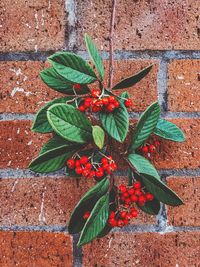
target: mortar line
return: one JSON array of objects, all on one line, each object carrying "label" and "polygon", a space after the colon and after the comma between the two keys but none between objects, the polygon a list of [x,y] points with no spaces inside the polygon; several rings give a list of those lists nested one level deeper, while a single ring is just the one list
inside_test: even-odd
[{"label": "mortar line", "polygon": [[31,225],[27,226],[19,225],[1,225],[0,227],[0,231],[37,231],[54,232],[67,232],[67,226],[53,225]]},{"label": "mortar line", "polygon": [[[22,179],[29,178],[27,179],[37,178],[41,178],[62,179],[70,179],[71,177],[66,175],[65,170],[66,169],[62,169],[58,171],[50,173],[43,174],[35,173],[27,169],[16,169],[8,168],[6,169],[0,169],[0,179]],[[158,172],[162,178],[166,178],[171,176],[178,177],[200,177],[200,168],[192,169],[186,169],[182,168],[184,169],[176,169],[158,170]],[[127,176],[127,170],[119,170],[115,172],[115,176],[118,177],[123,177]]]},{"label": "mortar line", "polygon": [[[114,51],[114,59],[160,59],[170,60],[177,59],[175,60],[186,59],[200,59],[200,50],[173,50],[167,51],[159,50],[161,51],[155,50],[145,50],[143,51]],[[86,59],[90,58],[86,50],[77,50],[75,51],[76,47],[76,39],[77,37],[75,33],[76,21],[75,14],[76,10],[76,6],[73,0],[70,1],[66,0],[67,10],[71,10],[70,13],[70,17],[68,17],[68,22],[70,19],[70,33],[66,40],[67,46],[67,50],[66,48],[62,49],[69,52],[75,52],[80,55]],[[45,61],[47,57],[56,52],[57,51],[50,50],[46,51],[32,52],[34,51],[26,52],[0,52],[0,61],[24,61],[28,60],[37,61]],[[104,60],[109,59],[109,53],[105,51],[99,52]]]},{"label": "mortar line", "polygon": [[82,247],[77,247],[77,245],[79,238],[80,234],[73,234],[73,267],[82,267],[82,263],[83,257]]},{"label": "mortar line", "polygon": [[65,7],[67,15],[67,22],[68,22],[65,28],[65,50],[72,51],[76,48],[77,35],[76,32],[76,21],[77,23],[76,16],[76,1],[74,0],[65,0]]},{"label": "mortar line", "polygon": [[168,65],[166,60],[165,59],[161,59],[159,63],[159,69],[157,77],[157,83],[158,97],[158,101],[160,105],[161,109],[162,112],[166,112],[168,109],[168,105],[167,88],[167,71]]}]

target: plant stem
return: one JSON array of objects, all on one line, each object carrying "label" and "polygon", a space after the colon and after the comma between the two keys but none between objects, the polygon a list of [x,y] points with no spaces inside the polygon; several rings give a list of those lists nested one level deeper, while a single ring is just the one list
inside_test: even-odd
[{"label": "plant stem", "polygon": [[112,0],[112,10],[111,15],[110,28],[109,45],[109,81],[108,86],[110,90],[112,89],[113,85],[113,35],[115,22],[116,4],[117,0]]}]

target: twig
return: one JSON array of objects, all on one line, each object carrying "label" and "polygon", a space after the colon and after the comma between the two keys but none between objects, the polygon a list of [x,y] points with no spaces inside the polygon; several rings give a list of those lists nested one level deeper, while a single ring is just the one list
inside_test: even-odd
[{"label": "twig", "polygon": [[112,0],[112,10],[111,15],[110,28],[109,45],[109,81],[108,86],[111,91],[113,84],[113,36],[115,21],[116,2],[118,0]]}]

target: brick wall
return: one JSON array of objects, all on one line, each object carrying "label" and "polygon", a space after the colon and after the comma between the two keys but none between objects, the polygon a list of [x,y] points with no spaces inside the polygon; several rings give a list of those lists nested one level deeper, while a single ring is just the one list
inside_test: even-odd
[{"label": "brick wall", "polygon": [[163,180],[183,198],[185,206],[170,208],[163,205],[160,214],[156,217],[143,215],[133,224],[122,229],[117,229],[101,240],[92,242],[81,249],[76,248],[77,236],[68,236],[66,223],[74,206],[79,199],[94,183],[83,180],[78,181],[74,178],[66,177],[62,171],[48,175],[36,175],[26,169],[29,162],[38,152],[42,144],[49,137],[31,133],[30,126],[35,113],[43,104],[59,95],[46,87],[40,80],[38,76],[39,71],[44,68],[47,56],[57,50],[73,50],[87,58],[82,34],[86,32],[92,36],[100,49],[106,50],[101,53],[107,65],[108,55],[108,35],[111,0],[40,0],[18,1],[2,0],[0,6],[0,81],[0,134],[0,193],[1,206],[0,219],[0,266],[5,267],[47,267],[94,266],[145,267],[164,266],[169,267],[200,266],[200,63],[200,1],[172,1],[118,0],[116,20],[115,43],[115,78],[119,79],[125,75],[133,73],[150,64],[155,64],[149,76],[129,90],[135,105],[131,113],[133,119],[153,101],[158,97],[162,110],[162,116],[177,123],[185,133],[187,140],[184,144],[177,144],[167,141],[163,142],[163,150],[159,157],[154,160]]}]

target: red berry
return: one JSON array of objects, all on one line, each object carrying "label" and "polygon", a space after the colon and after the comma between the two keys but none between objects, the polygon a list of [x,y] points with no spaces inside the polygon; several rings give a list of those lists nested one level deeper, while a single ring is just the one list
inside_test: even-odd
[{"label": "red berry", "polygon": [[118,187],[119,191],[121,191],[121,193],[125,193],[127,190],[126,186],[122,184]]},{"label": "red berry", "polygon": [[91,98],[86,98],[84,102],[84,106],[85,108],[89,108],[91,104]]},{"label": "red berry", "polygon": [[127,213],[128,212],[123,211],[121,212],[120,213],[120,217],[124,219],[126,217]]},{"label": "red berry", "polygon": [[95,174],[97,178],[101,178],[104,174],[103,169],[102,171],[102,167],[101,170],[99,167]]},{"label": "red berry", "polygon": [[103,105],[103,104],[102,100],[97,100],[95,103],[96,106],[98,107],[102,107]]},{"label": "red berry", "polygon": [[80,163],[84,165],[88,162],[88,157],[86,156],[82,156],[80,159]]},{"label": "red berry", "polygon": [[152,201],[154,198],[153,194],[149,193],[146,193],[145,196],[147,201]]},{"label": "red berry", "polygon": [[141,188],[141,184],[140,181],[138,181],[134,183],[133,186],[135,189],[140,189]]},{"label": "red berry", "polygon": [[80,160],[76,160],[75,163],[75,167],[80,167]]},{"label": "red berry", "polygon": [[158,147],[161,145],[160,141],[155,141],[154,144],[157,148]]},{"label": "red berry", "polygon": [[139,196],[138,201],[139,202],[146,202],[146,199],[144,195],[140,195],[142,196]]},{"label": "red berry", "polygon": [[108,99],[109,102],[112,103],[116,101],[114,100],[116,100],[114,96],[109,96]]},{"label": "red berry", "polygon": [[104,97],[103,99],[102,97],[102,101],[103,105],[108,105],[109,101],[108,97]]},{"label": "red berry", "polygon": [[77,174],[82,174],[82,170],[83,171],[82,167],[77,167],[76,166],[75,171]]},{"label": "red berry", "polygon": [[87,210],[83,216],[84,219],[88,219],[90,216],[90,212],[88,211]]},{"label": "red berry", "polygon": [[96,113],[101,111],[101,108],[100,107],[94,106],[92,109],[93,112]]},{"label": "red berry", "polygon": [[103,164],[107,164],[108,163],[108,159],[104,157],[104,158],[101,159],[101,163]]},{"label": "red berry", "polygon": [[74,87],[75,90],[79,90],[83,87],[79,84],[75,84]]},{"label": "red berry", "polygon": [[137,217],[138,215],[137,209],[136,211],[135,209],[131,211],[131,213],[133,217]]},{"label": "red berry", "polygon": [[128,190],[128,194],[131,195],[133,195],[135,191],[132,187],[131,189]]},{"label": "red berry", "polygon": [[82,175],[83,177],[87,177],[90,173],[91,172],[87,169],[83,169],[82,171]]},{"label": "red berry", "polygon": [[130,204],[131,203],[131,199],[129,198],[125,198],[125,201],[123,201],[127,204]]},{"label": "red berry", "polygon": [[151,153],[155,153],[156,149],[157,148],[153,145],[150,145],[149,148],[149,152]]},{"label": "red berry", "polygon": [[69,169],[74,169],[75,167],[75,160],[73,159],[68,159],[67,161],[67,165]]},{"label": "red berry", "polygon": [[78,107],[79,111],[84,112],[85,110],[85,106],[81,105]]},{"label": "red berry", "polygon": [[128,198],[129,196],[128,192],[124,192],[123,195],[125,198]]},{"label": "red berry", "polygon": [[126,217],[127,220],[131,220],[133,217],[131,213],[129,214],[127,214]]},{"label": "red berry", "polygon": [[124,224],[125,225],[126,225],[130,222],[126,219],[123,220]]},{"label": "red berry", "polygon": [[88,178],[94,178],[95,174],[95,171],[93,170],[91,170],[88,176]]},{"label": "red berry", "polygon": [[127,107],[131,107],[132,105],[133,104],[131,99],[129,98],[124,101],[124,105]]},{"label": "red berry", "polygon": [[110,160],[113,160],[113,157],[112,156],[108,156],[106,157]]},{"label": "red berry", "polygon": [[111,103],[106,107],[106,111],[111,112],[114,110],[115,110],[115,105],[112,103]]},{"label": "red berry", "polygon": [[111,169],[114,171],[117,169],[117,164],[114,162],[110,164]]},{"label": "red berry", "polygon": [[147,145],[144,145],[141,149],[143,153],[148,153],[149,151],[149,149]]},{"label": "red berry", "polygon": [[85,168],[89,170],[92,168],[92,164],[89,162],[85,164]]},{"label": "red berry", "polygon": [[107,171],[108,167],[109,169],[109,164],[107,163],[103,164],[102,165],[102,169],[105,171]]},{"label": "red berry", "polygon": [[122,220],[118,220],[117,223],[118,228],[119,227],[123,227],[124,225],[124,221]]},{"label": "red berry", "polygon": [[141,196],[143,194],[141,190],[140,189],[136,189],[135,192],[136,197],[137,196]]},{"label": "red berry", "polygon": [[113,218],[112,218],[108,220],[108,222],[110,225],[110,226],[114,227],[118,225],[117,221]]},{"label": "red berry", "polygon": [[112,210],[109,216],[109,218],[115,218],[115,212],[113,211]]},{"label": "red berry", "polygon": [[138,197],[135,195],[131,195],[130,199],[131,199],[132,202],[137,202],[138,201]]},{"label": "red berry", "polygon": [[118,101],[116,99],[113,103],[116,109],[117,108],[120,106],[120,105]]},{"label": "red berry", "polygon": [[106,173],[109,174],[110,174],[114,171],[113,170],[111,166],[112,165],[108,165],[106,169]]},{"label": "red berry", "polygon": [[101,92],[99,89],[94,89],[90,91],[92,92],[91,93],[92,97],[95,97],[96,98],[100,96]]}]

